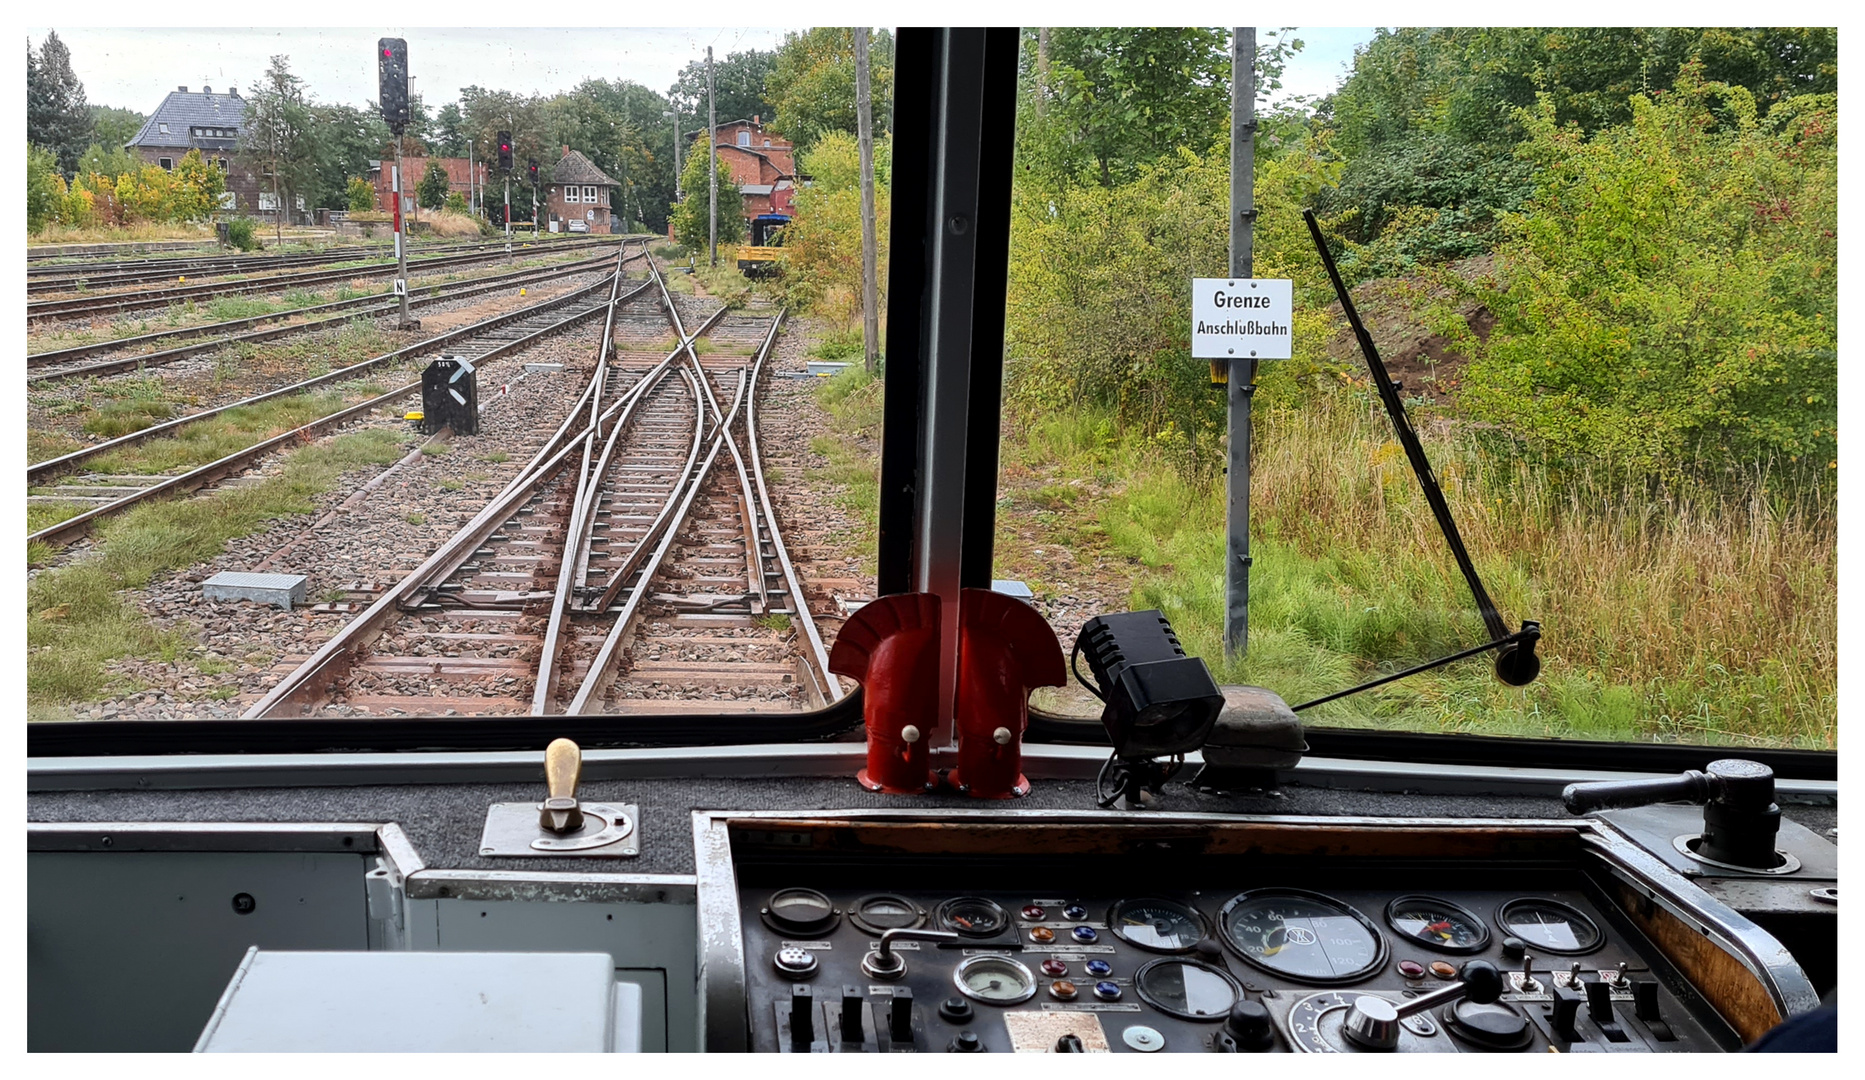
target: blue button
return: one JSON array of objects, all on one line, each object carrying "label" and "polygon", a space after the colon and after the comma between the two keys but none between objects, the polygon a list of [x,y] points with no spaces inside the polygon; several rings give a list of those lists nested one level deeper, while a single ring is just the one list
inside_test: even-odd
[{"label": "blue button", "polygon": [[1088,960],[1085,966],[1087,973],[1098,978],[1111,974],[1112,970],[1111,964],[1103,960],[1097,959]]},{"label": "blue button", "polygon": [[1122,988],[1112,981],[1098,981],[1094,987],[1094,995],[1102,1001],[1115,1001],[1120,999],[1122,995]]},{"label": "blue button", "polygon": [[1078,942],[1086,944],[1095,942],[1098,937],[1096,930],[1089,926],[1078,926],[1072,929],[1072,937]]},{"label": "blue button", "polygon": [[1065,907],[1063,911],[1064,918],[1071,920],[1079,920],[1085,918],[1087,914],[1087,910],[1084,906],[1077,904],[1072,904]]}]

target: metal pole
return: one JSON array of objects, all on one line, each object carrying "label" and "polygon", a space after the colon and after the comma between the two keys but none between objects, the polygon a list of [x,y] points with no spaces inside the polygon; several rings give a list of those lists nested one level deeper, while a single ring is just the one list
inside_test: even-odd
[{"label": "metal pole", "polygon": [[873,142],[868,39],[869,27],[859,27],[854,30],[856,70],[856,91],[861,193],[864,354],[864,367],[869,374],[874,373],[878,365],[879,349],[876,224],[873,160]]},{"label": "metal pole", "polygon": [[676,202],[683,201],[681,147],[680,129],[678,119],[678,105],[670,113],[673,124],[674,146],[674,164],[676,195]]},{"label": "metal pole", "polygon": [[396,161],[393,179],[395,206],[394,218],[395,226],[395,244],[398,269],[397,274],[402,284],[399,300],[400,326],[404,329],[409,327],[410,321],[406,263],[405,222],[403,212],[402,181],[403,153],[403,135],[396,134]]},{"label": "metal pole", "polygon": [[[1225,656],[1233,659],[1247,655],[1250,556],[1249,511],[1251,452],[1251,406],[1257,362],[1252,356],[1243,371],[1234,370],[1242,360],[1234,361],[1227,381],[1228,399],[1227,534]],[[1230,277],[1247,279],[1253,275],[1253,156],[1255,128],[1254,95],[1255,28],[1238,26],[1233,33],[1233,86],[1231,154]]]},{"label": "metal pole", "polygon": [[709,266],[717,268],[717,220],[718,194],[716,140],[716,101],[713,78],[713,52],[709,45],[707,52],[708,136],[707,146],[709,182]]},{"label": "metal pole", "polygon": [[477,213],[477,197],[476,168],[474,164],[473,143],[469,139],[469,215]]}]

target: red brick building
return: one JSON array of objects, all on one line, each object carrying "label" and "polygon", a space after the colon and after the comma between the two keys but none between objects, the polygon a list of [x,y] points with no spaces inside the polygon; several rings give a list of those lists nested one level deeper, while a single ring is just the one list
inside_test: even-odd
[{"label": "red brick building", "polygon": [[765,131],[759,116],[746,120],[738,120],[717,126],[714,142],[717,153],[744,197],[744,213],[748,221],[761,215],[775,213],[793,217],[796,176],[793,144]]},{"label": "red brick building", "polygon": [[584,232],[604,235],[611,234],[614,215],[611,210],[612,189],[618,185],[581,153],[564,146],[562,158],[551,168],[546,189],[547,229],[551,232]]},{"label": "red brick building", "polygon": [[[492,204],[487,163],[463,158],[437,158],[448,175],[449,193],[457,192],[470,201],[474,171],[477,173],[477,182],[488,207]],[[416,189],[426,172],[428,159],[424,157],[403,156],[403,178],[404,214],[412,213],[416,206]],[[392,199],[394,160],[390,158],[379,162],[374,181],[376,195],[375,208],[382,211],[393,211]]]}]

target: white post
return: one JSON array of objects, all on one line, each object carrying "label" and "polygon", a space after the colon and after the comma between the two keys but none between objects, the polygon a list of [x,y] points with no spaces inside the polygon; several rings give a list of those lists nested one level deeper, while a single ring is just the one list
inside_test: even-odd
[{"label": "white post", "polygon": [[716,98],[714,93],[712,48],[708,46],[707,53],[708,135],[706,150],[708,158],[709,188],[709,265],[714,268],[718,266],[717,251],[717,228],[718,190],[716,148]]}]

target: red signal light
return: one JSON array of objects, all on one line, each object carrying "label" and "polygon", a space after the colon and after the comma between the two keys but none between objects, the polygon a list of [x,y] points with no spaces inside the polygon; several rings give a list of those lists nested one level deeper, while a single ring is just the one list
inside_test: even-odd
[{"label": "red signal light", "polygon": [[392,48],[384,48],[383,55],[386,58],[393,58],[393,52]]}]

